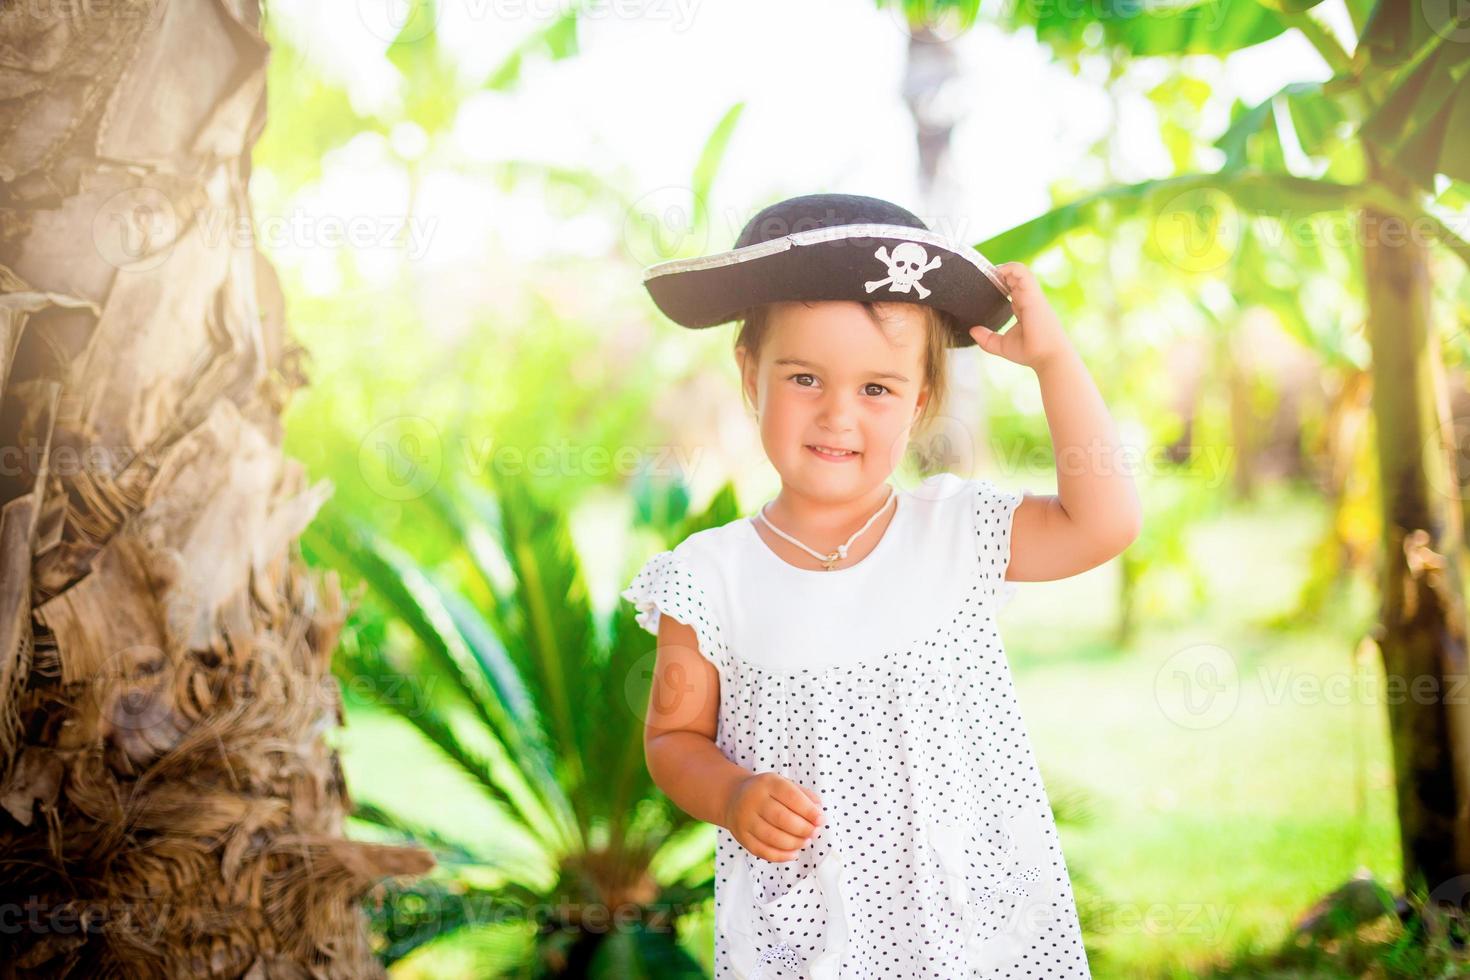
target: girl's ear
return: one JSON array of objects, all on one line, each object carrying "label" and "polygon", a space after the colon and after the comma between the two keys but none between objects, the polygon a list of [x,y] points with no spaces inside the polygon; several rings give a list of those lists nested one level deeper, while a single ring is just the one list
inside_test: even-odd
[{"label": "girl's ear", "polygon": [[739,346],[734,349],[740,377],[742,393],[748,403],[753,406],[756,400],[756,373],[754,364],[749,363],[748,350],[743,346]]}]

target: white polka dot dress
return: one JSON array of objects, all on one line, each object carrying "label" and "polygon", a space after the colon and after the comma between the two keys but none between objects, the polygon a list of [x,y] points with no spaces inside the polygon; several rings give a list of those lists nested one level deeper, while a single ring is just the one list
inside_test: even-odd
[{"label": "white polka dot dress", "polygon": [[769,549],[749,517],[697,533],[645,563],[622,595],[636,605],[638,623],[655,635],[662,612],[690,626],[721,677],[716,744],[728,758],[752,772],[775,771],[819,794],[825,823],[792,861],[770,862],[751,854],[724,827],[717,830],[715,980],[1090,977],[1074,899],[1051,808],[1025,730],[995,616],[1017,587],[1005,581],[1012,517],[1022,495],[943,473],[899,495],[894,516],[874,549],[855,565],[830,571],[799,569]]}]

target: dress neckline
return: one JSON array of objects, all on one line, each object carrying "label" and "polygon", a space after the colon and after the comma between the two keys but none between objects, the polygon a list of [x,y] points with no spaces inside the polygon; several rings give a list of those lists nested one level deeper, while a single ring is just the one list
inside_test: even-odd
[{"label": "dress neckline", "polygon": [[855,564],[830,570],[801,568],[778,555],[761,536],[756,526],[757,517],[753,515],[741,521],[759,551],[763,553],[771,564],[777,565],[798,576],[817,576],[825,578],[834,578],[853,572],[859,571],[875,563],[890,547],[890,540],[895,537],[895,529],[906,511],[904,499],[905,493],[902,489],[894,487],[894,512],[884,530],[882,536],[872,550]]}]

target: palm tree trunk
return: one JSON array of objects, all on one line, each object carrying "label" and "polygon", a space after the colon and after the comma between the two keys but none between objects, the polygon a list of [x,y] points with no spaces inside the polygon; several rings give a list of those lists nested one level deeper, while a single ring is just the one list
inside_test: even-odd
[{"label": "palm tree trunk", "polygon": [[950,150],[953,131],[958,121],[953,107],[946,109],[941,100],[945,88],[953,84],[958,75],[958,60],[949,38],[934,31],[929,24],[918,21],[909,24],[905,67],[901,93],[915,125],[919,189],[926,208],[939,215],[952,216],[959,203],[959,189],[950,170]]},{"label": "palm tree trunk", "polygon": [[427,851],[354,843],[341,837],[348,799],[337,755],[322,735],[341,720],[340,692],[328,666],[347,610],[334,572],[317,582],[302,564],[294,541],[332,490],[328,480],[308,487],[302,465],[282,456],[280,417],[292,389],[304,383],[273,269],[255,246],[247,188],[251,149],[265,122],[265,59],[258,0],[117,0],[111,3],[0,7],[0,183],[5,219],[0,228],[0,488],[0,900],[12,913],[0,975],[254,977],[381,975],[358,901],[385,876],[427,871]]},{"label": "palm tree trunk", "polygon": [[1252,500],[1257,490],[1257,451],[1256,423],[1253,416],[1251,390],[1253,378],[1246,366],[1252,362],[1242,349],[1239,329],[1243,323],[1243,317],[1239,313],[1232,319],[1230,331],[1221,338],[1229,414],[1229,426],[1235,454],[1235,464],[1232,469],[1233,490],[1238,501]]},{"label": "palm tree trunk", "polygon": [[[948,28],[919,18],[911,20],[904,14],[908,39],[901,93],[913,121],[916,146],[917,182],[925,216],[939,232],[961,237],[973,230],[958,220],[964,213],[962,187],[954,174],[951,147],[954,129],[962,121],[967,99],[945,99],[945,92],[957,84],[961,75],[958,55]],[[943,414],[912,434],[921,458],[946,459],[951,441],[962,437],[971,443],[969,452],[960,452],[961,468],[981,464],[975,441],[985,441],[989,424],[983,410],[986,380],[981,357],[964,357],[953,361],[948,395]],[[915,475],[921,478],[931,474],[921,471]]]},{"label": "palm tree trunk", "polygon": [[[1371,210],[1362,212],[1369,333],[1373,351],[1373,402],[1383,514],[1383,597],[1378,636],[1390,689],[1386,692],[1395,765],[1405,888],[1421,882],[1431,891],[1470,871],[1470,712],[1462,686],[1467,676],[1465,610],[1460,572],[1462,533],[1458,501],[1450,493],[1450,422],[1437,335],[1431,320],[1430,283],[1425,245],[1410,234],[1405,222]],[[1376,159],[1369,145],[1370,177],[1409,199],[1413,192],[1404,180]]]}]

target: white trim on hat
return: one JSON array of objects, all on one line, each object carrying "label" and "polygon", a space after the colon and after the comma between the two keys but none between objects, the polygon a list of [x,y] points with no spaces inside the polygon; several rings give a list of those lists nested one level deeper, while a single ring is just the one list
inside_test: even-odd
[{"label": "white trim on hat", "polygon": [[867,223],[814,228],[743,247],[703,256],[666,261],[650,266],[643,271],[642,282],[663,276],[727,266],[787,250],[793,246],[802,246],[848,238],[865,237],[898,238],[941,247],[967,261],[990,280],[1008,302],[1011,298],[994,266],[974,249],[925,229],[885,223]]}]

